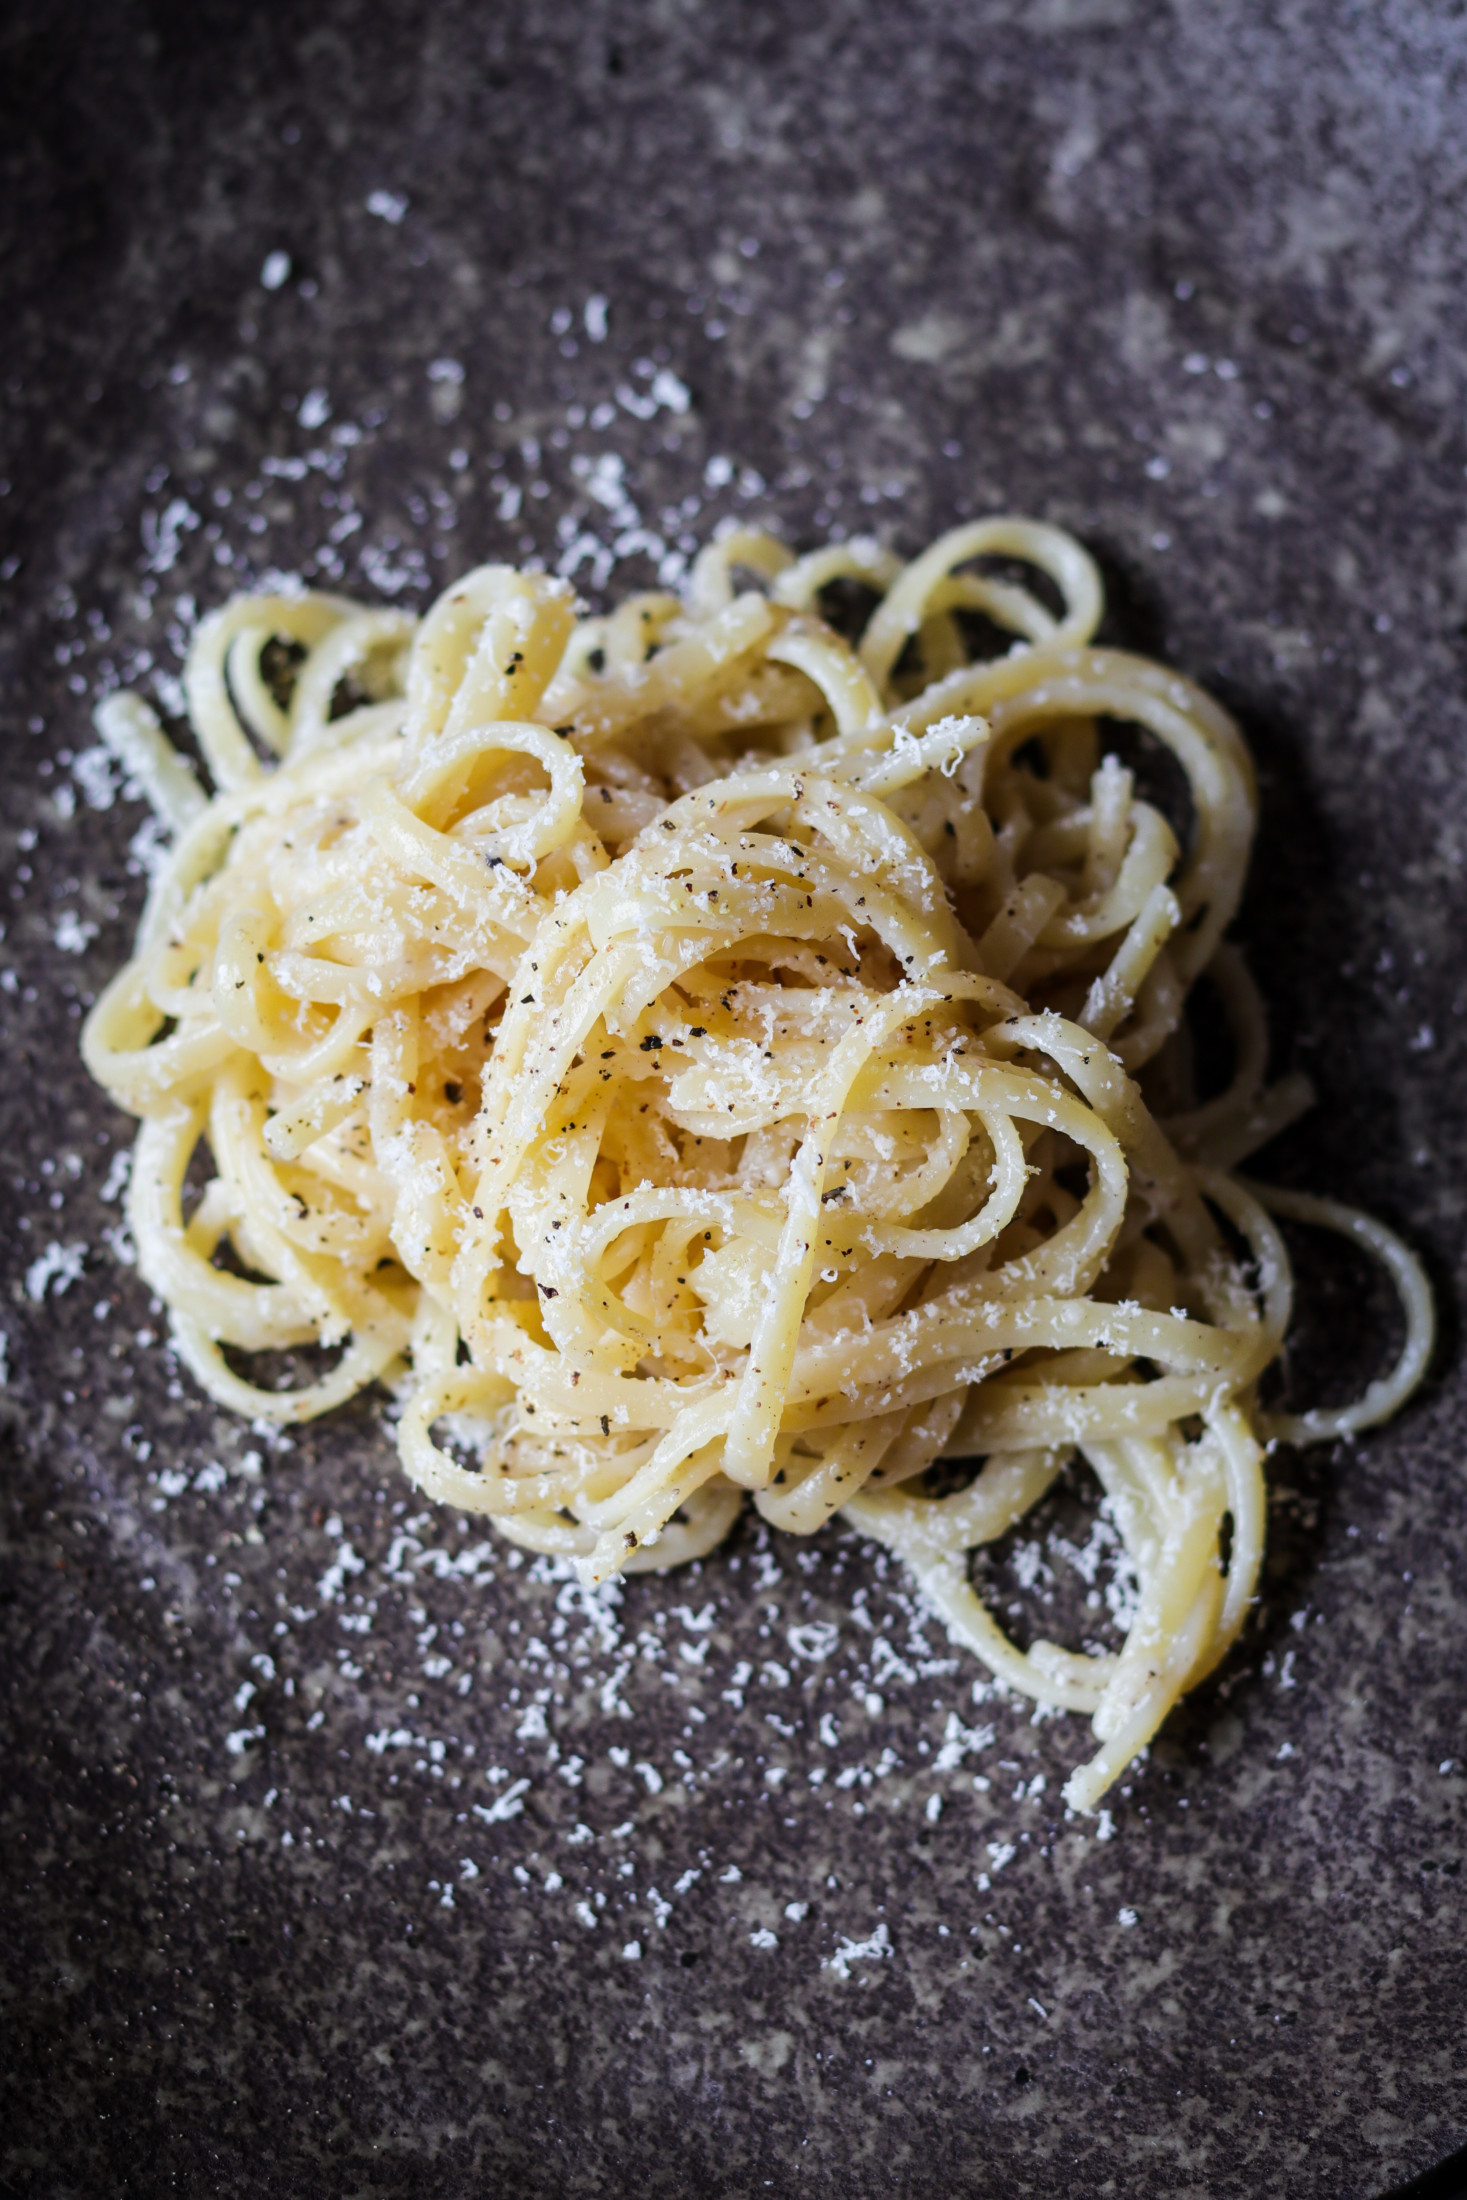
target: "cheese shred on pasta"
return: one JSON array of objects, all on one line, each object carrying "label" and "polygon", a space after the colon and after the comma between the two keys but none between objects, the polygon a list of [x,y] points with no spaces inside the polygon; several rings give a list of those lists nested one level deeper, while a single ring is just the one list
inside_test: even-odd
[{"label": "cheese shred on pasta", "polygon": [[[749,1498],[774,1526],[809,1535],[837,1512],[901,1557],[954,1637],[1029,1698],[1089,1715],[1099,1748],[1065,1789],[1087,1811],[1236,1638],[1256,1589],[1264,1536],[1263,1445],[1336,1436],[1385,1417],[1417,1383],[1431,1350],[1432,1307],[1419,1264],[1387,1230],[1352,1210],[1246,1183],[1235,1166],[1309,1104],[1302,1079],[1269,1087],[1259,998],[1225,932],[1238,904],[1256,815],[1252,765],[1232,720],[1187,679],[1094,641],[1103,595],[1089,555],[1054,527],[1001,517],[953,530],[909,565],[866,541],[794,557],[767,533],[732,532],[700,555],[686,595],[637,594],[608,616],[581,617],[566,583],[494,565],[469,573],[421,619],[320,594],[239,597],[199,625],[184,684],[212,798],[136,696],[104,703],[99,728],[173,832],[129,962],[93,1010],[84,1043],[91,1071],[140,1122],[129,1205],[143,1276],[168,1303],[176,1348],[211,1397],[277,1423],[321,1415],[376,1380],[397,1390],[402,1464],[429,1496],[486,1515],[517,1545],[573,1558],[588,1582],[709,1552]],[[1010,1641],[969,1581],[969,1553],[1018,1523],[1077,1452],[1100,1478],[1141,1585],[1123,1649],[1112,1655]],[[1290,1266],[1274,1215],[1349,1233],[1388,1265],[1408,1317],[1400,1360],[1352,1409],[1271,1418],[1255,1396],[1290,1324]],[[1184,1002],[1206,971],[1235,1028],[1233,1083],[1200,1104],[1191,1088]],[[1189,791],[1184,843],[1105,738],[1122,724],[1170,752]],[[248,1373],[249,1356],[323,1347],[314,1378],[284,1389]],[[927,1471],[941,1458],[982,1462],[969,1486],[937,1495]],[[213,1162],[201,1197],[186,1188],[201,1145]]]}]

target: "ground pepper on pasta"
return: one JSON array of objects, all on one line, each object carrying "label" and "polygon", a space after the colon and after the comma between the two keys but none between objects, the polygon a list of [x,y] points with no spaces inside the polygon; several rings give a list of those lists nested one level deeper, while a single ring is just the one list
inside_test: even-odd
[{"label": "ground pepper on pasta", "polygon": [[[176,1348],[206,1392],[240,1413],[285,1423],[323,1414],[375,1380],[397,1390],[402,1464],[429,1496],[486,1515],[516,1544],[573,1558],[587,1581],[710,1551],[750,1499],[775,1527],[809,1535],[836,1513],[901,1556],[953,1637],[1030,1698],[1089,1715],[1098,1747],[1067,1783],[1066,1802],[1088,1811],[1243,1627],[1263,1556],[1265,1443],[1332,1437],[1383,1419],[1419,1380],[1432,1346],[1431,1300],[1415,1257],[1367,1216],[1244,1181],[1236,1166],[1310,1102],[1301,1078],[1268,1087],[1262,1008],[1226,930],[1238,905],[1256,816],[1252,764],[1233,721],[1189,680],[1094,641],[1103,593],[1088,553],[1059,529],[1003,516],[955,529],[908,565],[869,541],[794,556],[768,533],[733,531],[701,553],[685,596],[636,594],[608,616],[582,616],[566,583],[496,565],[467,574],[421,620],[322,594],[238,597],[198,626],[184,687],[213,797],[137,696],[110,697],[98,728],[172,831],[129,962],[91,1012],[83,1047],[92,1074],[140,1121],[129,1206],[143,1276],[168,1304]],[[1118,1654],[1012,1643],[969,1582],[970,1553],[1017,1523],[1078,1452],[1102,1483],[1140,1584]],[[1408,1317],[1400,1358],[1349,1410],[1268,1416],[1256,1393],[1288,1330],[1292,1284],[1277,1215],[1350,1233],[1390,1267]],[[1206,971],[1235,1029],[1232,1083],[1199,1103],[1183,1008]],[[1186,845],[1106,739],[1137,724],[1173,755],[1190,792]],[[335,1347],[330,1370],[294,1389],[250,1379],[249,1355]],[[978,1463],[968,1487],[934,1495],[930,1470],[939,1459]],[[214,1172],[196,1202],[184,1187],[201,1144]]]}]

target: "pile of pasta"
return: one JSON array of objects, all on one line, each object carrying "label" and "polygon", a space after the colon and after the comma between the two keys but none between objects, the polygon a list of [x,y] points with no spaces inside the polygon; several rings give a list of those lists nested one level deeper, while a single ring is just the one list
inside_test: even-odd
[{"label": "pile of pasta", "polygon": [[[582,616],[567,583],[497,565],[470,572],[420,619],[322,594],[239,597],[196,629],[184,689],[213,796],[135,695],[104,703],[99,728],[172,829],[131,960],[94,1008],[84,1042],[92,1073],[141,1122],[128,1197],[142,1274],[168,1304],[176,1349],[210,1396],[278,1423],[323,1414],[375,1380],[397,1390],[402,1464],[429,1496],[486,1515],[516,1544],[573,1558],[587,1581],[708,1553],[749,1499],[776,1528],[810,1535],[837,1513],[902,1557],[953,1636],[1026,1696],[1090,1715],[1098,1749],[1066,1786],[1068,1804],[1091,1810],[1176,1702],[1225,1656],[1255,1595],[1265,1528],[1264,1443],[1341,1434],[1387,1415],[1420,1376],[1431,1346],[1431,1305],[1415,1259],[1376,1223],[1330,1203],[1258,1190],[1232,1171],[1309,1101],[1298,1078],[1269,1088],[1259,999],[1224,933],[1238,905],[1256,813],[1252,767],[1235,724],[1184,677],[1093,641],[1104,603],[1092,559],[1055,527],[996,517],[950,532],[910,564],[858,540],[795,557],[768,533],[733,531],[700,554],[685,594],[636,594],[607,616]],[[970,1582],[970,1554],[1019,1523],[1078,1452],[1101,1481],[1140,1587],[1124,1647],[1108,1653],[1010,1641]],[[1408,1312],[1405,1350],[1350,1410],[1269,1420],[1255,1394],[1290,1324],[1290,1271],[1277,1213],[1350,1232],[1390,1266]],[[1236,1028],[1231,1084],[1198,1102],[1183,1004],[1206,971]],[[1190,814],[1172,824],[1116,753],[1139,729],[1181,766]],[[278,1388],[248,1358],[322,1347],[311,1379]]]}]

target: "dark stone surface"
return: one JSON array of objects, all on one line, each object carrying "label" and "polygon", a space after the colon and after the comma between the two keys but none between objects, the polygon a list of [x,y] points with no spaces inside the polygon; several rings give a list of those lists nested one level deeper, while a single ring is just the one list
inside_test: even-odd
[{"label": "dark stone surface", "polygon": [[[1467,1503],[1457,1301],[1463,1254],[1467,233],[1467,27],[1458,9],[1297,1],[1187,8],[1140,0],[811,5],[162,7],[17,4],[0,28],[5,193],[0,691],[5,763],[4,1412],[3,2187],[6,2193],[1124,2196],[1124,2200],[1367,2200],[1467,2137]],[[855,1538],[771,1544],[748,1530],[694,1574],[637,1581],[608,1612],[410,1499],[370,1402],[275,1449],[202,1402],[159,1350],[146,1294],[109,1248],[108,1172],[128,1133],[76,1062],[79,1009],[124,954],[142,886],[128,847],[143,818],[85,763],[92,698],[119,674],[170,689],[187,614],[275,564],[410,601],[484,556],[562,553],[562,521],[621,551],[582,585],[641,582],[669,544],[744,510],[807,543],[838,521],[914,546],[956,516],[1002,503],[1075,526],[1107,562],[1120,632],[1211,682],[1245,718],[1260,761],[1265,822],[1244,929],[1275,1009],[1279,1064],[1308,1067],[1325,1104],[1265,1165],[1393,1218],[1432,1261],[1446,1320],[1434,1382],[1394,1427],[1346,1450],[1276,1460],[1268,1592],[1240,1657],[1177,1718],[1119,1798],[1108,1842],[1057,1815],[1082,1730],[989,1701]],[[1318,1256],[1297,1381],[1356,1383],[1375,1319],[1361,1279]],[[994,1736],[935,1772],[951,1719]],[[651,403],[661,365],[692,392],[689,410]],[[882,1928],[891,1953],[828,1960]]]}]

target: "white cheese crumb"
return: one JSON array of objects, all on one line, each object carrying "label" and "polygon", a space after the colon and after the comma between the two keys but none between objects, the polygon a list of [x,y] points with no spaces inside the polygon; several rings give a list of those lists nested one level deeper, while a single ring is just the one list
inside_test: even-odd
[{"label": "white cheese crumb", "polygon": [[523,1808],[522,1798],[529,1788],[530,1782],[528,1778],[522,1778],[514,1782],[491,1806],[472,1805],[475,1816],[485,1823],[498,1823],[519,1815]]},{"label": "white cheese crumb", "polygon": [[57,1296],[63,1295],[70,1285],[80,1279],[87,1248],[85,1242],[78,1241],[65,1246],[53,1240],[27,1269],[25,1283],[26,1295],[35,1303],[40,1304],[53,1286]]},{"label": "white cheese crumb", "polygon": [[841,1980],[849,1979],[851,1963],[857,1960],[878,1959],[891,1956],[893,1952],[887,1924],[881,1921],[866,1941],[855,1941],[843,1935],[833,1956],[822,1959],[822,1968],[830,1968]]},{"label": "white cheese crumb", "polygon": [[360,1574],[364,1569],[364,1561],[358,1557],[350,1543],[343,1542],[336,1560],[325,1572],[318,1583],[318,1598],[321,1603],[332,1603],[340,1597],[347,1574]]},{"label": "white cheese crumb", "polygon": [[54,930],[55,945],[63,952],[78,954],[83,952],[98,932],[97,923],[80,918],[76,910],[66,909],[58,916]]},{"label": "white cheese crumb", "polygon": [[112,807],[119,785],[116,763],[107,747],[99,743],[79,753],[72,761],[71,772],[88,806],[96,811],[104,811]]},{"label": "white cheese crumb", "polygon": [[685,413],[689,408],[691,400],[690,393],[679,377],[666,367],[661,367],[655,375],[651,387],[651,396],[656,403],[677,414]]}]

